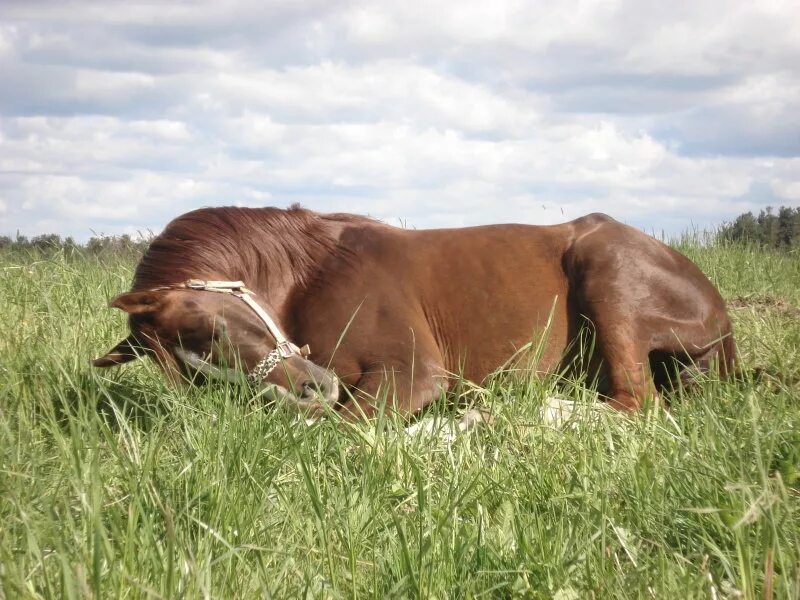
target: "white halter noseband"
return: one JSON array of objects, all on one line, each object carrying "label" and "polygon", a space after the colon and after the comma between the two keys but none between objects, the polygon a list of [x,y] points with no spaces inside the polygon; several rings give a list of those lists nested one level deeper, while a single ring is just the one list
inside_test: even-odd
[{"label": "white halter noseband", "polygon": [[270,316],[252,297],[254,293],[246,287],[242,281],[219,281],[191,279],[185,282],[153,289],[152,291],[157,291],[169,289],[186,289],[230,294],[244,301],[259,317],[263,321],[276,343],[276,348],[262,358],[247,376],[249,381],[254,384],[261,383],[278,365],[284,359],[293,356],[307,357],[310,353],[310,349],[308,345],[300,347],[289,341],[282,331]]}]

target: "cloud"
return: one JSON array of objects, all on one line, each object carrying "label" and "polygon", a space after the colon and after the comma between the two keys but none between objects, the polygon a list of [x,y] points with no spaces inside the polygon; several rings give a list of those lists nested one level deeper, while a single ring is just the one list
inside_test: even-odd
[{"label": "cloud", "polygon": [[680,7],[649,1],[533,3],[421,2],[398,3],[314,2],[293,3],[118,4],[5,2],[0,8],[0,116],[0,233],[57,231],[84,239],[94,231],[110,233],[161,228],[174,215],[197,206],[227,204],[284,206],[297,201],[315,209],[360,212],[417,227],[451,226],[503,221],[552,223],[599,209],[648,230],[676,232],[692,224],[706,226],[766,204],[800,204],[800,61],[800,43],[792,27],[800,12],[792,2],[749,3],[707,0]]}]

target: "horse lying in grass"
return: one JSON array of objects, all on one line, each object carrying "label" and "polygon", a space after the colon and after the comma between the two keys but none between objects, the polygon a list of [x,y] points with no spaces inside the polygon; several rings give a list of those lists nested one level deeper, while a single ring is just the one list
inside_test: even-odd
[{"label": "horse lying in grass", "polygon": [[[297,207],[252,209],[227,207],[196,210],[176,218],[155,238],[136,269],[132,289],[110,303],[129,314],[130,335],[93,364],[99,368],[124,363],[147,354],[175,381],[211,375],[232,377],[243,371],[256,386],[269,386],[287,402],[317,414],[333,409],[350,418],[390,409],[411,416],[449,390],[453,372],[478,383],[511,359],[522,365],[531,339],[542,338],[536,357],[537,372],[578,371],[593,380],[603,398],[614,408],[633,412],[661,389],[675,387],[694,370],[708,370],[715,364],[723,376],[733,372],[736,356],[731,323],[722,297],[694,263],[664,244],[603,214],[593,214],[557,226],[497,225],[456,229],[404,230],[353,214],[320,214]],[[377,403],[378,390],[390,382],[392,402]]]}]

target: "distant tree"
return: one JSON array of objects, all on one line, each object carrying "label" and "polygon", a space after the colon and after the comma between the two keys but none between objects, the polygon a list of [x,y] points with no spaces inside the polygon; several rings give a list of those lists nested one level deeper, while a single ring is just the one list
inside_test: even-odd
[{"label": "distant tree", "polygon": [[43,234],[35,236],[31,240],[30,245],[34,248],[45,251],[50,250],[60,249],[62,245],[61,237],[57,234]]},{"label": "distant tree", "polygon": [[135,258],[142,255],[149,245],[150,239],[142,236],[135,240],[128,234],[117,236],[94,236],[84,245],[77,242],[70,236],[62,239],[59,234],[43,234],[37,235],[30,239],[23,235],[17,233],[15,237],[5,236],[0,236],[0,249],[6,249],[26,251],[32,251],[43,254],[62,253],[69,258],[83,252],[98,256],[118,256],[124,258]]},{"label": "distant tree", "polygon": [[105,237],[101,236],[92,236],[89,240],[86,246],[86,250],[92,254],[98,254],[102,252],[106,245]]},{"label": "distant tree", "polygon": [[767,206],[765,212],[763,209],[759,214],[758,221],[760,225],[761,235],[761,245],[770,248],[779,248],[778,229],[778,222],[777,218],[773,213],[772,206]]},{"label": "distant tree", "polygon": [[794,238],[796,234],[795,229],[795,211],[789,207],[780,207],[778,214],[778,223],[777,227],[778,231],[778,241],[780,248],[789,249],[793,246]]},{"label": "distant tree", "polygon": [[738,242],[754,244],[767,248],[783,250],[789,250],[800,247],[800,207],[794,208],[781,206],[775,214],[771,206],[760,211],[757,217],[750,212],[739,215],[732,223],[724,224],[719,230],[718,239],[731,242]]},{"label": "distant tree", "polygon": [[794,212],[793,221],[793,245],[792,243],[793,248],[800,248],[800,207],[796,207]]},{"label": "distant tree", "polygon": [[65,254],[70,257],[74,256],[80,252],[81,247],[75,241],[71,236],[64,239],[62,246]]},{"label": "distant tree", "polygon": [[149,239],[142,238],[135,240],[128,234],[123,234],[119,236],[92,236],[85,247],[88,253],[95,255],[113,254],[125,256],[135,256],[143,254],[149,244]]},{"label": "distant tree", "polygon": [[758,235],[758,224],[751,211],[738,216],[732,224],[722,229],[723,237],[729,241],[737,241],[756,240]]}]

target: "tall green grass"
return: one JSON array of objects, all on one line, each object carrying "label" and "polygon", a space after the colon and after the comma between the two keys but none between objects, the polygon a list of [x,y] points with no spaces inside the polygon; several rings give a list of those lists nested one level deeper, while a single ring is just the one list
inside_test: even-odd
[{"label": "tall green grass", "polygon": [[[571,422],[556,428],[542,420],[542,404],[555,390],[555,381],[501,376],[476,394],[497,416],[494,424],[448,444],[426,433],[408,437],[394,418],[352,426],[331,419],[306,427],[281,407],[267,410],[244,389],[222,385],[186,390],[170,389],[154,366],[144,361],[109,370],[92,370],[88,361],[126,334],[123,316],[105,308],[107,299],[128,287],[133,265],[128,262],[33,257],[8,252],[0,259],[0,598],[450,597],[661,598],[800,597],[800,402],[797,385],[800,342],[800,258],[739,247],[703,246],[686,239],[677,245],[702,267],[730,300],[745,369],[764,368],[767,375],[742,384],[703,379],[698,389],[675,401],[669,414],[656,411],[632,417],[592,410],[593,394],[576,383],[570,394],[579,404]],[[438,407],[442,419],[452,416],[447,407]]]}]

